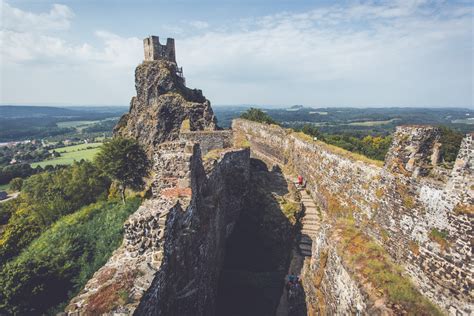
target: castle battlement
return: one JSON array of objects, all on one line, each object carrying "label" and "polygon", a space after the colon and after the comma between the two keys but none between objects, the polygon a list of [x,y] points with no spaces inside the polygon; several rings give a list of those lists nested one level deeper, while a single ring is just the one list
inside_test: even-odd
[{"label": "castle battlement", "polygon": [[167,60],[171,62],[176,63],[175,45],[173,38],[167,38],[166,45],[161,45],[158,36],[151,36],[143,40],[144,44],[144,49],[145,61]]}]

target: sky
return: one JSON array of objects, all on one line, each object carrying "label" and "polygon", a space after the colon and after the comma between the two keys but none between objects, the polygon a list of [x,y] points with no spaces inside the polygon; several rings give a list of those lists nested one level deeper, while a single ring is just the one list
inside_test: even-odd
[{"label": "sky", "polygon": [[69,105],[127,105],[134,94],[134,69],[143,59],[143,37],[159,35],[163,44],[168,36],[175,38],[178,64],[183,67],[188,87],[201,89],[212,104],[223,105],[302,105],[318,107],[348,106],[365,107],[412,106],[441,107],[474,107],[473,51],[474,11],[472,1],[414,0],[368,1],[248,0],[190,0],[132,1],[122,0],[26,1],[0,0],[0,104]]}]

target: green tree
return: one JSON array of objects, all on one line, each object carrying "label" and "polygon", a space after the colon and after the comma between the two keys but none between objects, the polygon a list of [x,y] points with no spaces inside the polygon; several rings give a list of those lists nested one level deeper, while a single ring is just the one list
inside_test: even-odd
[{"label": "green tree", "polygon": [[13,179],[12,179],[10,183],[10,190],[15,191],[21,191],[21,190],[23,183],[23,179],[18,177]]},{"label": "green tree", "polygon": [[251,108],[246,111],[240,115],[240,119],[241,118],[261,123],[272,124],[278,124],[276,121],[267,114],[261,110],[255,108]]},{"label": "green tree", "polygon": [[441,136],[440,140],[441,146],[441,158],[446,162],[453,162],[456,160],[463,137],[463,134],[457,131],[451,129],[445,126],[440,126],[441,132]]},{"label": "green tree", "polygon": [[143,178],[147,176],[150,165],[150,163],[144,151],[136,140],[118,137],[104,144],[95,159],[96,165],[108,176],[113,180],[118,182],[120,187],[121,195],[123,203],[125,204],[125,192],[126,188],[130,188],[134,190],[143,190],[144,182]]}]

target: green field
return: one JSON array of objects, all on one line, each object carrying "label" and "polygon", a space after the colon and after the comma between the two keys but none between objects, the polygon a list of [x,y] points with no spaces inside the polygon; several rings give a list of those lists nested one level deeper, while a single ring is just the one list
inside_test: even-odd
[{"label": "green field", "polygon": [[382,121],[369,121],[353,122],[346,125],[359,126],[368,126],[368,127],[372,126],[376,126],[388,124],[398,120],[400,119],[395,118],[393,119]]},{"label": "green field", "polygon": [[[96,148],[94,147],[99,147],[103,144],[99,142],[95,143],[92,143],[75,145],[71,146],[62,147],[54,149],[54,151],[55,151],[59,153],[68,153],[76,151],[82,151],[90,148],[91,147]],[[50,150],[51,153],[53,150]]]},{"label": "green field", "polygon": [[[31,164],[32,168],[39,166],[44,167],[47,165],[70,165],[75,161],[79,161],[82,159],[88,160],[92,160],[95,155],[99,152],[99,148],[103,143],[90,143],[58,148],[54,150],[62,155],[61,156],[53,159],[50,159],[35,163]],[[94,148],[87,148],[92,147]]]},{"label": "green field", "polygon": [[78,132],[82,132],[83,129],[88,127],[94,124],[111,120],[119,119],[116,117],[110,117],[112,118],[107,118],[103,120],[91,120],[89,121],[85,120],[73,121],[69,121],[57,122],[56,125],[60,128],[75,128]]},{"label": "green field", "polygon": [[101,121],[96,120],[94,121],[70,121],[60,122],[56,123],[59,128],[76,128],[77,130],[81,130],[86,127],[93,124],[100,122]]}]

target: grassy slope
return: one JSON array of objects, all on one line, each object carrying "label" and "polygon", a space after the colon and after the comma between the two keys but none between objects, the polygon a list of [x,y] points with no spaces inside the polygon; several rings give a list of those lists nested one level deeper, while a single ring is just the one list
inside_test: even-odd
[{"label": "grassy slope", "polygon": [[59,220],[49,229],[43,233],[18,256],[3,266],[0,275],[0,314],[5,311],[9,313],[17,312],[21,314],[26,313],[40,314],[55,306],[63,304],[76,294],[85,284],[92,274],[106,262],[112,253],[121,243],[123,231],[123,223],[138,207],[140,203],[140,198],[132,198],[124,205],[117,201],[101,201],[82,208],[78,211]]}]

